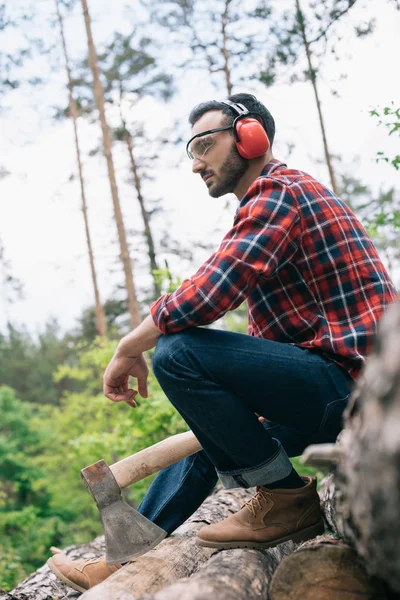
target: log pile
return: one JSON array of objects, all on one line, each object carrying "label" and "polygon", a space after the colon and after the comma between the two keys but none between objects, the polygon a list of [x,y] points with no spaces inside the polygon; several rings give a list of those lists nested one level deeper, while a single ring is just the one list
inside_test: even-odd
[{"label": "log pile", "polygon": [[[232,550],[222,551],[195,546],[194,535],[203,524],[219,521],[240,508],[243,502],[252,496],[254,490],[217,490],[187,522],[155,549],[124,567],[103,583],[82,595],[82,600],[212,600],[251,600],[255,599],[286,600],[301,598],[306,600],[357,600],[361,598],[373,600],[392,600],[400,598],[400,551],[397,543],[400,538],[400,337],[400,305],[395,305],[385,314],[375,346],[353,395],[345,417],[345,427],[336,446],[319,450],[317,461],[327,464],[331,461],[337,464],[333,472],[325,481],[320,491],[323,509],[330,533],[296,547],[291,541],[270,550]],[[45,565],[9,594],[0,592],[0,600],[57,600],[79,597],[56,580]],[[103,540],[99,538],[87,546],[66,549],[67,554],[84,558],[104,553]]]}]

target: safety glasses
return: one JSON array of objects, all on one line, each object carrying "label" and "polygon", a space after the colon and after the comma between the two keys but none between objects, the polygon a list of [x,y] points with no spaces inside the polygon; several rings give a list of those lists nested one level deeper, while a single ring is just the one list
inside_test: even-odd
[{"label": "safety glasses", "polygon": [[[214,139],[212,138],[208,140],[203,140],[201,139],[210,134],[222,131],[225,131],[233,129],[233,125],[229,125],[224,127],[208,130],[195,135],[188,142],[186,146],[186,152],[190,160],[194,160],[195,158],[199,159],[203,158],[206,152],[211,148],[214,143]],[[196,140],[192,146],[190,148],[190,144],[194,141],[192,140]]]}]

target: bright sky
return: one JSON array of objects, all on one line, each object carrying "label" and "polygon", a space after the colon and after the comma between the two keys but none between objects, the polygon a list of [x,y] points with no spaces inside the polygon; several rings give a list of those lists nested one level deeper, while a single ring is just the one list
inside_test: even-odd
[{"label": "bright sky", "polygon": [[[50,317],[56,317],[65,329],[72,327],[81,311],[92,303],[92,290],[77,180],[69,181],[70,175],[76,172],[72,125],[68,122],[54,122],[47,107],[65,105],[64,72],[51,74],[52,84],[33,90],[24,89],[8,94],[5,100],[7,110],[0,114],[0,165],[11,173],[0,182],[0,233],[13,274],[24,283],[25,299],[10,305],[0,295],[1,329],[9,318],[13,323],[24,324],[33,332],[38,331]],[[341,62],[329,59],[325,63],[320,89],[331,152],[342,157],[336,170],[354,174],[376,190],[399,184],[399,173],[384,163],[376,164],[375,157],[379,149],[391,155],[398,153],[398,139],[389,138],[385,129],[369,116],[369,109],[400,100],[400,83],[395,66],[399,52],[400,12],[383,0],[370,0],[367,9],[355,5],[339,51]],[[230,202],[230,211],[225,208],[226,199],[209,199],[204,183],[192,174],[182,145],[161,158],[152,183],[147,184],[146,192],[161,199],[168,212],[157,224],[158,238],[168,229],[187,246],[194,239],[217,244],[221,236],[214,235],[216,227],[229,228],[236,202]],[[306,170],[329,185],[326,167],[322,164],[322,144],[311,86],[307,82],[266,88],[250,86],[233,90],[255,92],[275,116],[277,127],[275,155],[295,168]],[[80,122],[80,135],[85,157],[85,172],[90,223],[102,298],[110,297],[121,278],[115,225],[105,163],[101,156],[89,158],[86,154],[96,146],[100,132],[98,126]],[[178,94],[168,106],[151,100],[142,103],[139,110],[153,134],[179,117],[184,124],[193,105],[203,100],[224,97],[223,89],[218,93],[205,73],[187,71],[180,77]],[[141,227],[134,190],[128,180],[127,161],[122,149],[115,148],[115,158],[122,205],[139,288],[149,283],[146,273],[145,249],[136,233]],[[129,25],[122,1],[91,1],[95,43],[109,41],[115,30],[126,32]],[[82,55],[85,41],[81,13],[77,11],[66,22],[69,46],[74,49],[74,57]],[[359,40],[351,33],[351,23],[371,15],[377,18],[375,33],[368,38]],[[183,276],[191,274],[185,263],[176,260],[171,262],[175,273]],[[50,15],[54,9],[51,1],[42,0],[44,14]],[[43,58],[40,63],[44,73],[48,68],[49,58]],[[345,73],[348,78],[336,84],[339,73]],[[294,150],[288,159],[287,152],[289,144],[294,144]],[[197,266],[205,257],[204,253],[198,252]],[[335,98],[330,91],[333,86],[341,95]],[[55,32],[49,29],[49,38],[55,38]],[[58,53],[53,53],[51,59],[54,63]]]}]

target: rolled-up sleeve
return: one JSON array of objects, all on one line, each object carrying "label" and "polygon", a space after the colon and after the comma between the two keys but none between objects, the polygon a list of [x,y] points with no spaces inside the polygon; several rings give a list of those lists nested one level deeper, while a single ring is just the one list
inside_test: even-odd
[{"label": "rolled-up sleeve", "polygon": [[155,324],[164,334],[175,333],[189,327],[209,324],[220,318],[229,310],[233,310],[243,302],[260,279],[271,278],[276,270],[290,260],[297,249],[300,232],[299,217],[296,200],[290,189],[278,181],[268,178],[258,178],[241,202],[235,217],[233,226],[225,236],[218,250],[210,256],[193,276],[183,281],[180,287],[173,293],[163,295],[151,305],[150,310]]}]

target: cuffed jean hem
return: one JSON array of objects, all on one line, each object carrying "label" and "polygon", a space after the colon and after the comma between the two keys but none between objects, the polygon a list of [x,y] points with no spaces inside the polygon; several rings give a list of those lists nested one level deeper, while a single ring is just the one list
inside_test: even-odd
[{"label": "cuffed jean hem", "polygon": [[274,440],[279,446],[278,451],[265,463],[257,467],[240,471],[227,471],[223,472],[216,470],[221,482],[225,488],[230,489],[239,487],[244,488],[265,485],[278,481],[288,476],[291,472],[293,467],[289,458],[280,442],[274,438]]}]

